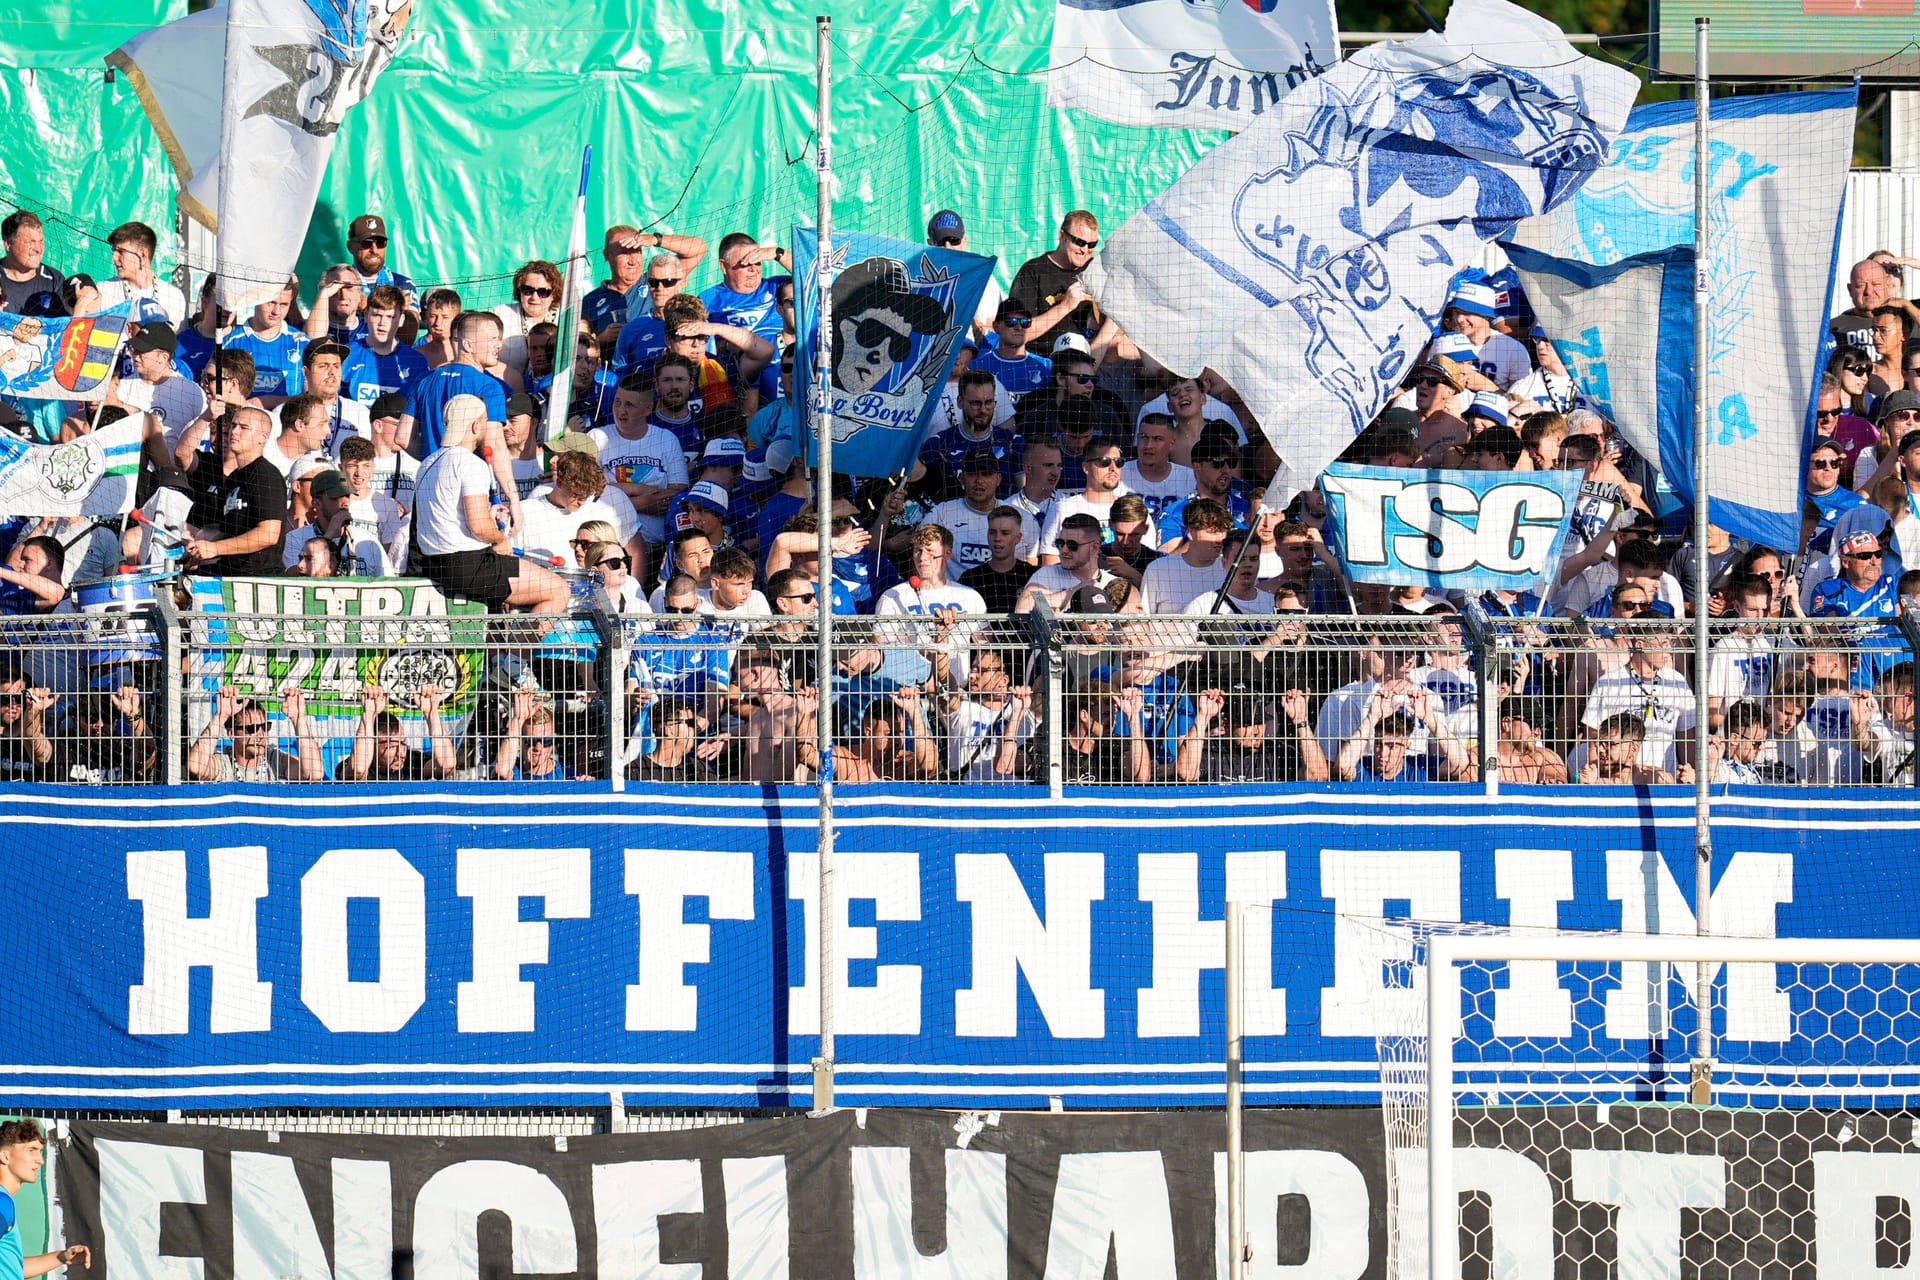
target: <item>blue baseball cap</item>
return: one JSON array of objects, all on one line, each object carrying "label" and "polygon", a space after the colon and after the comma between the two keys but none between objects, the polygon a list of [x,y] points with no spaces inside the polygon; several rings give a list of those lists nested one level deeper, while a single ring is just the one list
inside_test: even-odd
[{"label": "blue baseball cap", "polygon": [[927,237],[930,241],[940,238],[965,238],[965,227],[960,215],[953,211],[944,209],[934,214],[927,224]]}]

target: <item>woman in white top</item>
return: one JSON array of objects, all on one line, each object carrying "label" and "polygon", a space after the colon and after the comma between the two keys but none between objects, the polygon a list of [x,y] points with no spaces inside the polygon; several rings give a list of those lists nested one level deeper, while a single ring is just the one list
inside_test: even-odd
[{"label": "woman in white top", "polygon": [[524,377],[528,361],[526,338],[533,326],[543,322],[556,322],[561,304],[562,276],[556,265],[543,259],[526,262],[515,274],[513,280],[513,301],[493,308],[491,313],[500,318],[504,339],[499,360]]},{"label": "woman in white top", "polygon": [[647,614],[653,611],[632,575],[630,553],[610,538],[587,548],[584,553],[585,566],[596,573],[616,610],[623,614]]},{"label": "woman in white top", "polygon": [[559,613],[567,609],[570,593],[567,583],[549,570],[510,554],[511,535],[495,521],[492,498],[494,479],[492,468],[473,451],[477,431],[485,420],[485,405],[477,396],[454,396],[446,405],[443,447],[424,459],[416,476],[413,542],[419,553],[421,572],[446,594],[484,601],[494,613],[509,605],[530,606],[535,613]]}]

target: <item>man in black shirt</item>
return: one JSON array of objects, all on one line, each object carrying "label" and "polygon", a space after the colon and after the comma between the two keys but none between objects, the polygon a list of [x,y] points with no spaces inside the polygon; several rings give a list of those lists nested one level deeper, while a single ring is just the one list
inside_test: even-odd
[{"label": "man in black shirt", "polygon": [[1091,262],[1100,240],[1096,216],[1085,210],[1073,210],[1064,217],[1055,250],[1027,261],[1019,268],[1008,291],[1008,297],[1028,306],[1034,320],[1029,331],[1029,347],[1037,352],[1052,352],[1057,338],[1065,332],[1087,333],[1097,322],[1098,310],[1080,282],[1080,273]]},{"label": "man in black shirt", "polygon": [[68,309],[62,297],[64,274],[44,264],[45,236],[41,219],[31,211],[19,210],[9,215],[0,225],[0,238],[4,238],[6,253],[0,260],[0,294],[4,294],[4,310],[15,313],[48,316],[64,316]]},{"label": "man in black shirt", "polygon": [[987,613],[993,615],[1010,614],[1021,592],[1034,571],[1034,566],[1016,558],[1023,527],[1021,511],[1003,503],[989,513],[987,531],[989,559],[965,571],[960,577],[960,584],[976,591],[985,603]]},{"label": "man in black shirt", "polygon": [[337,781],[412,781],[431,780],[451,774],[457,767],[457,757],[446,721],[438,712],[447,695],[437,684],[423,684],[415,694],[415,704],[425,723],[430,753],[414,749],[408,744],[404,724],[389,707],[388,695],[380,685],[369,686],[363,694],[363,708],[350,755],[334,771]]},{"label": "man in black shirt", "polygon": [[188,518],[189,539],[184,550],[190,569],[218,576],[277,575],[282,571],[282,549],[288,510],[287,483],[276,468],[261,455],[274,425],[269,414],[258,408],[244,407],[231,410],[224,430],[222,460],[217,466],[203,458],[191,474],[194,502]]},{"label": "man in black shirt", "polygon": [[[1311,725],[1307,695],[1299,689],[1288,690],[1279,701],[1286,721],[1282,735],[1267,737],[1267,710],[1257,688],[1243,686],[1232,689],[1207,688],[1195,700],[1194,722],[1180,742],[1174,770],[1179,781],[1232,782],[1329,781],[1329,765]],[[1214,722],[1219,721],[1224,732],[1214,733]]]}]

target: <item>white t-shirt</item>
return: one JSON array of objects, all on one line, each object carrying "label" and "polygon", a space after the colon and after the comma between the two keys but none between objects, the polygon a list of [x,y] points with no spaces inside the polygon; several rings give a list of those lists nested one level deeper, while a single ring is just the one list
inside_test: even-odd
[{"label": "white t-shirt", "polygon": [[[945,384],[937,402],[927,437],[951,428],[957,428],[964,419],[957,401],[957,378]],[[1012,418],[1015,410],[1014,402],[1002,384],[996,378],[995,383],[996,402],[992,426],[998,426]]]},{"label": "white t-shirt", "polygon": [[492,469],[476,454],[465,447],[440,449],[423,461],[419,469],[414,534],[422,555],[444,555],[489,548],[489,544],[473,537],[466,525],[463,500],[468,496],[488,496],[493,483]]},{"label": "white t-shirt", "polygon": [[[954,543],[950,574],[956,577],[966,570],[987,562],[991,557],[988,541],[989,514],[973,510],[962,497],[939,503],[922,524],[939,524],[953,534]],[[1030,515],[1022,512],[1021,538],[1015,552],[1015,559],[1026,560],[1031,556],[1038,541],[1038,529]]]},{"label": "white t-shirt", "polygon": [[575,564],[570,541],[583,523],[600,519],[612,525],[623,546],[639,527],[640,519],[629,499],[615,488],[606,488],[598,498],[582,503],[576,511],[568,512],[549,501],[548,496],[553,490],[551,485],[541,485],[522,504],[522,524],[515,546],[530,555],[559,557],[566,566]]},{"label": "white t-shirt", "polygon": [[[1059,499],[1050,517],[1042,529],[1037,549],[1039,554],[1058,555],[1057,541],[1060,527],[1066,517],[1076,514],[1089,514],[1099,521],[1103,529],[1110,529],[1111,501],[1103,507],[1088,501],[1083,492]],[[1158,548],[1159,542],[1155,521],[1149,520],[1146,524],[1141,543],[1150,548]],[[1124,485],[1112,496],[1116,498],[1129,492]]]},{"label": "white t-shirt", "polygon": [[[641,438],[629,439],[613,428],[595,428],[589,434],[599,448],[599,459],[610,486],[622,483],[634,483],[660,487],[686,487],[689,482],[687,466],[679,440],[668,430],[653,425]],[[650,545],[665,542],[664,515],[638,515],[639,527],[643,537]]]},{"label": "white t-shirt", "polygon": [[1056,595],[1077,590],[1083,586],[1092,585],[1105,588],[1117,579],[1103,568],[1098,570],[1092,583],[1084,583],[1069,570],[1057,564],[1038,567],[1029,579],[1027,586],[1035,591]]},{"label": "white t-shirt", "polygon": [[1142,475],[1137,461],[1129,461],[1123,466],[1121,475],[1123,491],[1141,496],[1146,502],[1156,522],[1162,510],[1172,503],[1193,494],[1197,487],[1194,473],[1191,468],[1178,463],[1171,463],[1168,475],[1162,480],[1150,480]]},{"label": "white t-shirt", "polygon": [[403,451],[375,459],[370,488],[372,492],[392,498],[404,507],[411,506],[416,477],[420,466],[419,462]]},{"label": "white t-shirt", "polygon": [[1774,642],[1765,634],[1736,632],[1724,637],[1711,648],[1707,690],[1711,697],[1735,700],[1749,698],[1765,704],[1776,659]]},{"label": "white t-shirt", "polygon": [[197,383],[183,377],[171,375],[156,385],[140,379],[127,379],[120,382],[117,393],[122,402],[135,411],[152,412],[160,421],[169,453],[176,448],[181,434],[188,425],[206,412],[207,398]]},{"label": "white t-shirt", "polygon": [[1641,765],[1673,772],[1677,764],[1676,737],[1695,727],[1694,696],[1688,681],[1670,666],[1658,669],[1652,677],[1641,678],[1629,665],[1604,674],[1596,681],[1580,721],[1585,728],[1596,729],[1609,717],[1626,712],[1644,720],[1646,732],[1637,758]]},{"label": "white t-shirt", "polygon": [[105,311],[121,303],[144,299],[152,301],[164,311],[169,322],[178,331],[187,313],[187,303],[184,294],[167,280],[156,277],[152,285],[143,289],[133,289],[124,281],[117,278],[100,281],[97,286],[100,310]]},{"label": "white t-shirt", "polygon": [[[910,615],[932,617],[935,609],[951,609],[963,614],[984,615],[987,611],[984,599],[973,589],[954,582],[938,585],[924,585],[917,589],[909,583],[900,583],[881,595],[875,607],[875,616]],[[937,641],[933,627],[924,625],[908,629],[901,624],[877,632],[878,637],[887,645],[943,649],[949,657],[951,680],[962,684],[967,678],[972,640],[978,628],[976,623],[957,622],[943,643]]]},{"label": "white t-shirt", "polygon": [[713,601],[710,589],[701,591],[702,601],[699,612],[711,616],[729,618],[756,617],[769,617],[772,613],[770,605],[763,593],[757,588],[750,591],[745,601],[731,609],[720,608]]},{"label": "white t-shirt", "polygon": [[1219,558],[1203,567],[1190,566],[1180,555],[1162,556],[1148,565],[1142,576],[1141,594],[1144,613],[1155,616],[1183,614],[1196,599],[1217,591],[1225,579],[1225,563]]},{"label": "white t-shirt", "polygon": [[1188,604],[1182,612],[1190,616],[1205,616],[1228,617],[1239,615],[1269,615],[1274,613],[1274,598],[1271,593],[1256,588],[1252,600],[1245,600],[1228,594],[1217,612],[1212,607],[1218,585],[1214,589],[1203,592]]},{"label": "white t-shirt", "polygon": [[331,460],[324,454],[317,450],[290,458],[280,450],[279,445],[282,437],[276,436],[269,440],[263,449],[262,456],[279,471],[283,478],[288,477],[295,464],[303,459],[312,459],[323,464],[325,469],[333,469]]},{"label": "white t-shirt", "polygon": [[1037,727],[1038,719],[1030,709],[1015,722],[1009,721],[1005,702],[998,708],[990,708],[967,697],[946,717],[947,737],[946,769],[957,781],[1011,781],[1014,775],[1000,775],[993,770],[1002,743],[1009,737],[1017,743],[1025,743]]},{"label": "white t-shirt", "polygon": [[1472,364],[1504,390],[1530,375],[1533,371],[1532,362],[1525,349],[1516,339],[1496,331],[1491,334],[1485,342],[1476,348]]}]

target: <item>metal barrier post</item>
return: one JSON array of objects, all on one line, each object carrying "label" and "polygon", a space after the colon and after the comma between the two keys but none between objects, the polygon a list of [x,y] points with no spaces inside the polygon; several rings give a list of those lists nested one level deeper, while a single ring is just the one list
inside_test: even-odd
[{"label": "metal barrier post", "polygon": [[1473,653],[1477,686],[1478,750],[1481,779],[1486,795],[1498,795],[1499,783],[1498,729],[1499,721],[1499,692],[1497,674],[1497,664],[1499,633],[1478,602],[1469,601],[1463,616]]},{"label": "metal barrier post", "polygon": [[603,586],[596,587],[585,610],[598,638],[597,676],[606,701],[605,745],[607,752],[607,776],[614,792],[625,791],[625,755],[627,739],[624,682],[626,667],[625,634],[616,610]]},{"label": "metal barrier post", "polygon": [[1040,736],[1043,742],[1045,774],[1050,797],[1059,798],[1063,794],[1064,776],[1064,742],[1061,655],[1058,640],[1057,622],[1047,601],[1036,595],[1032,610],[1028,616],[1033,655],[1032,663],[1042,684],[1036,700],[1044,709]]},{"label": "metal barrier post", "polygon": [[[1909,647],[1909,660],[1916,672],[1920,672],[1920,605],[1910,603],[1897,615],[1896,622]],[[1920,763],[1909,761],[1910,785],[1920,788]]]},{"label": "metal barrier post", "polygon": [[184,756],[186,729],[183,713],[184,703],[184,641],[181,618],[165,585],[154,594],[153,609],[158,621],[162,648],[162,680],[160,692],[161,711],[158,728],[162,780],[170,788],[184,783]]}]

